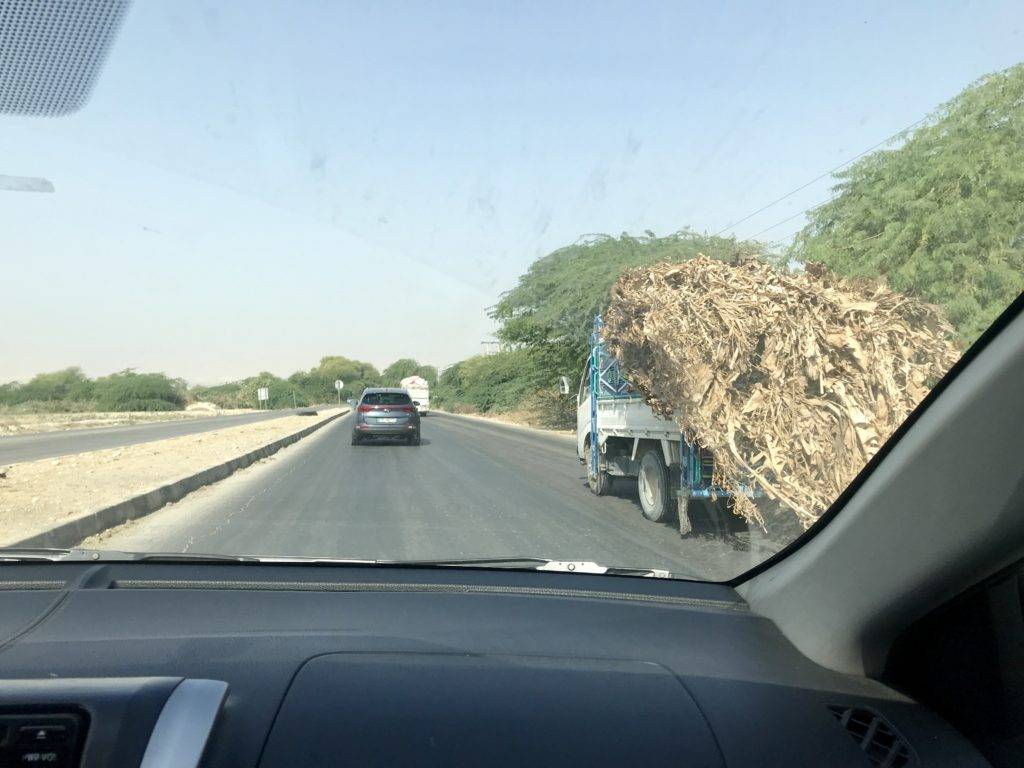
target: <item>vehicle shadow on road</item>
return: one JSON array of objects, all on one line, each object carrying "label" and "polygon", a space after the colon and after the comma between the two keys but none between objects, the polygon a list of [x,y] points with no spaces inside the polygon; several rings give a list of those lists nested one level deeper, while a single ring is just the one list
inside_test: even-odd
[{"label": "vehicle shadow on road", "polygon": [[[690,520],[693,528],[680,539],[707,540],[717,540],[739,551],[749,551],[749,543],[740,538],[749,532],[749,526],[746,521],[728,511],[724,500],[715,501],[694,499],[690,501],[691,511]],[[638,496],[637,483],[636,479],[616,477],[606,496],[627,501],[634,507],[638,515],[643,515]],[[676,514],[672,513],[665,520],[658,522],[647,520],[647,524],[678,532],[679,522]],[[589,492],[586,474],[579,477],[581,488]]]},{"label": "vehicle shadow on road", "polygon": [[[374,447],[378,448],[389,447],[416,447],[414,446],[408,446],[402,438],[375,438],[367,440],[362,440],[357,447]],[[426,446],[431,444],[431,440],[421,437],[420,446]]]}]

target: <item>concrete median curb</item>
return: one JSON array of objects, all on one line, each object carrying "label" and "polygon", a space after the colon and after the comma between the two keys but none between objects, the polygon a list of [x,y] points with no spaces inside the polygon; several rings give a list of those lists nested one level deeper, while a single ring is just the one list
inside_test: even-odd
[{"label": "concrete median curb", "polygon": [[192,491],[219,481],[301,439],[351,412],[348,408],[299,431],[281,438],[237,457],[161,486],[151,491],[87,514],[6,546],[11,547],[43,547],[66,548],[73,547],[87,538],[124,523],[151,514],[169,503],[179,501]]}]

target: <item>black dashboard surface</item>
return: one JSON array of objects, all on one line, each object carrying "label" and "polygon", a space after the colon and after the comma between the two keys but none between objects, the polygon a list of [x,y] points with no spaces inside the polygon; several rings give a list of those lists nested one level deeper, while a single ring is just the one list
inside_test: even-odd
[{"label": "black dashboard surface", "polygon": [[[914,765],[986,765],[970,744],[934,714],[876,681],[833,673],[802,656],[769,621],[750,613],[735,592],[724,586],[649,579],[506,571],[358,568],[319,566],[116,564],[94,566],[62,563],[6,565],[0,572],[0,679],[40,681],[74,678],[196,678],[227,682],[228,694],[201,764],[208,766],[533,764],[564,764],[574,755],[588,765],[620,765],[630,755],[647,765],[799,766],[871,766],[867,758],[837,713],[857,707],[881,717],[906,743]],[[82,765],[100,765],[90,731]],[[124,762],[138,765],[137,749]]]}]

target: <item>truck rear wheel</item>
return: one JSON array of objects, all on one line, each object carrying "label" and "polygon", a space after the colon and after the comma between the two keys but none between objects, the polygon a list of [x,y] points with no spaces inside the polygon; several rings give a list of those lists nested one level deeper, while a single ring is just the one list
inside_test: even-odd
[{"label": "truck rear wheel", "polygon": [[589,442],[584,446],[584,462],[586,467],[588,484],[591,491],[596,495],[600,496],[605,495],[611,490],[612,480],[608,474],[599,468],[596,476],[592,473],[591,466],[591,446]]},{"label": "truck rear wheel", "polygon": [[655,522],[661,522],[667,519],[671,513],[671,501],[670,484],[667,469],[661,455],[660,450],[651,448],[645,451],[641,457],[638,479],[638,493],[643,515],[648,519]]}]

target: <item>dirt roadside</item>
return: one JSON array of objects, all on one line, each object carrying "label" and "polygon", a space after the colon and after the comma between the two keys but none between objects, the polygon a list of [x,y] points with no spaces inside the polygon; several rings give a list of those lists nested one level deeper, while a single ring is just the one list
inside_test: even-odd
[{"label": "dirt roadside", "polygon": [[0,546],[20,541],[44,531],[230,460],[328,419],[339,412],[338,408],[320,410],[317,416],[292,416],[142,444],[14,464],[0,469]]},{"label": "dirt roadside", "polygon": [[457,413],[435,408],[434,411],[448,415],[500,424],[512,427],[555,435],[575,440],[576,434],[574,430],[539,427],[528,423],[524,420],[516,418],[515,414],[499,414]]},{"label": "dirt roadside", "polygon": [[253,409],[191,409],[180,411],[154,412],[140,411],[128,412],[33,413],[29,414],[0,412],[0,435],[16,435],[45,432],[64,431],[74,429],[121,426],[172,421],[189,421],[205,418],[250,413]]}]

